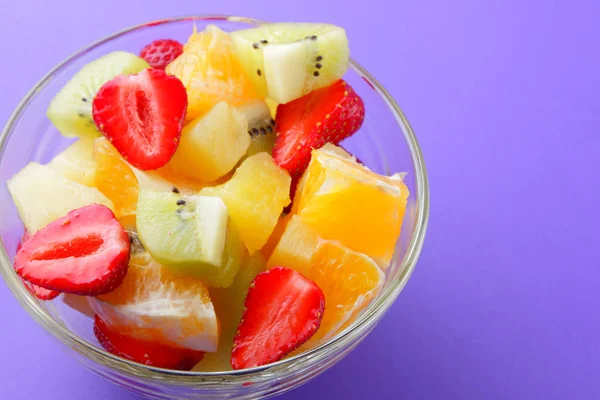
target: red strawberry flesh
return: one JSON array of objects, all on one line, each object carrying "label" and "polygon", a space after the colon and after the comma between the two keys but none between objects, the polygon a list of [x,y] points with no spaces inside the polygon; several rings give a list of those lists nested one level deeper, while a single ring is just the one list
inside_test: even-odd
[{"label": "red strawberry flesh", "polygon": [[94,204],[71,211],[64,217],[58,219],[37,232],[22,245],[15,258],[14,266],[16,271],[24,280],[46,289],[82,295],[97,295],[109,292],[118,286],[123,280],[127,271],[130,252],[129,237],[110,209],[102,205]]},{"label": "red strawberry flesh", "polygon": [[143,48],[140,53],[140,57],[146,60],[150,66],[156,69],[164,70],[168,64],[180,55],[183,51],[183,45],[176,40],[168,39],[160,39],[154,41]]},{"label": "red strawberry flesh", "polygon": [[311,338],[320,326],[325,306],[325,299],[322,291],[315,283],[294,270],[282,267],[275,267],[258,275],[251,285],[245,303],[245,310],[236,335],[234,339],[234,345],[231,357],[231,365],[235,370],[265,365],[279,360]]},{"label": "red strawberry flesh", "polygon": [[[33,295],[37,298],[41,300],[51,300],[57,297],[60,293],[60,292],[53,290],[46,289],[21,279],[26,289]],[[17,253],[21,249],[22,245],[29,239],[29,234],[25,231],[20,242],[17,247]]]},{"label": "red strawberry flesh", "polygon": [[205,353],[197,351],[185,349],[174,348],[154,343],[147,341],[143,341],[126,336],[111,329],[96,315],[94,325],[94,333],[97,339],[104,349],[113,354],[126,359],[143,364],[161,368],[188,371],[203,359]]},{"label": "red strawberry flesh", "polygon": [[147,69],[138,74],[116,77],[102,86],[93,101],[93,118],[98,128],[130,164],[141,170],[154,170],[163,166],[170,160],[178,146],[187,107],[187,96],[185,88],[178,78],[167,75],[163,70]]},{"label": "red strawberry flesh", "polygon": [[293,176],[300,176],[309,164],[312,149],[317,149],[328,143],[337,144],[357,131],[363,123],[365,113],[364,102],[345,81],[339,80],[330,86],[316,90],[300,98],[278,106],[276,116],[277,135],[273,151],[273,156],[278,165],[287,170]]}]

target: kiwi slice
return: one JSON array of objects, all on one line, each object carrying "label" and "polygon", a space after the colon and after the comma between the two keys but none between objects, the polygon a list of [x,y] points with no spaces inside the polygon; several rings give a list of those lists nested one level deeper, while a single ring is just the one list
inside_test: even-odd
[{"label": "kiwi slice", "polygon": [[344,29],[330,24],[302,23],[275,23],[262,25],[256,28],[232,32],[231,36],[236,54],[252,81],[259,95],[266,96],[278,103],[286,103],[304,95],[315,89],[327,86],[342,77],[349,67],[349,52],[347,36]]},{"label": "kiwi slice", "polygon": [[238,271],[244,254],[244,245],[237,231],[231,224],[226,206],[220,198],[201,196],[185,196],[177,193],[156,191],[143,188],[139,190],[136,225],[140,241],[153,258],[176,273],[191,275],[200,278],[207,285],[213,287],[226,287],[230,285]]},{"label": "kiwi slice", "polygon": [[117,76],[137,73],[149,67],[148,63],[141,58],[128,52],[116,51],[99,58],[87,64],[79,71],[73,77],[58,93],[51,102],[46,112],[47,116],[54,125],[65,137],[94,137],[100,135],[92,117],[92,101],[102,85]]},{"label": "kiwi slice", "polygon": [[246,118],[248,122],[248,133],[251,137],[251,141],[244,158],[262,152],[266,152],[271,155],[273,149],[276,135],[275,128],[275,122],[271,115],[270,109],[266,102],[261,100],[256,100],[237,107]]}]

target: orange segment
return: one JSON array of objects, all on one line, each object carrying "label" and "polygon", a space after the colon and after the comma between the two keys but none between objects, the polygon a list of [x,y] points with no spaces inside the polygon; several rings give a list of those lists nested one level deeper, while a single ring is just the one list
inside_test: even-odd
[{"label": "orange segment", "polygon": [[232,42],[228,33],[222,31],[214,25],[210,25],[201,33],[194,31],[185,45],[183,53],[166,67],[166,72],[179,78],[187,89],[188,99],[188,106],[186,120],[190,121],[210,110],[214,105],[223,100],[234,106],[242,104],[257,97],[250,81],[245,75],[239,62],[233,54]]},{"label": "orange segment", "polygon": [[335,242],[329,241],[321,241],[318,245],[305,275],[316,283],[322,290],[325,296],[325,312],[319,329],[315,335],[305,344],[304,348],[308,348],[319,344],[331,338],[349,321],[368,305],[371,300],[378,294],[384,281],[384,274],[374,261],[365,255],[352,251]]},{"label": "orange segment", "polygon": [[299,184],[295,198],[293,212],[297,213],[321,237],[332,240],[338,240],[350,249],[368,255],[377,261],[385,269],[393,256],[396,241],[399,236],[408,198],[408,189],[399,177],[388,177],[379,175],[352,160],[342,156],[336,151],[320,149],[313,151],[310,164]]},{"label": "orange segment", "polygon": [[110,293],[89,299],[90,305],[106,324],[124,334],[143,340],[147,340],[171,346],[202,351],[216,351],[218,343],[218,323],[207,287],[199,280],[192,277],[174,275],[168,269],[157,263],[146,253],[132,255],[126,279],[117,289]]},{"label": "orange segment", "polygon": [[135,226],[135,219],[138,191],[138,182],[133,171],[127,163],[122,159],[120,154],[107,139],[101,137],[94,140],[94,158],[97,164],[95,178],[95,187],[106,196],[114,203],[116,216],[125,226]]},{"label": "orange segment", "polygon": [[311,259],[318,243],[318,238],[313,230],[301,220],[301,217],[294,215],[290,215],[290,218],[281,237],[268,260],[267,266],[270,268],[276,266],[282,266],[293,269],[303,274],[305,274],[309,267]]}]

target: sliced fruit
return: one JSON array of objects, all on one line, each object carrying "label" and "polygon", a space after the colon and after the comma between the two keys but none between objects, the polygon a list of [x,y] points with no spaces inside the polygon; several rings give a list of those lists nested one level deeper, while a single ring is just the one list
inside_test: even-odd
[{"label": "sliced fruit", "polygon": [[222,100],[234,106],[242,104],[257,98],[251,83],[245,75],[242,67],[237,59],[233,54],[232,44],[229,35],[214,25],[208,25],[204,31],[199,33],[195,31],[184,46],[184,51],[180,56],[167,66],[166,71],[180,79],[187,90],[189,103],[186,120],[191,121],[208,111]]},{"label": "sliced fruit", "polygon": [[292,214],[282,214],[277,223],[266,244],[261,248],[261,252],[267,260],[271,255],[277,245],[283,234],[289,221],[293,216]]},{"label": "sliced fruit", "polygon": [[113,354],[126,359],[143,364],[161,368],[188,371],[204,358],[204,352],[191,350],[174,348],[151,342],[139,340],[129,337],[111,329],[96,315],[94,323],[94,333],[97,339],[104,349]]},{"label": "sliced fruit", "polygon": [[162,167],[170,160],[178,146],[187,106],[186,90],[177,78],[167,75],[163,70],[147,69],[137,74],[126,76],[118,76],[103,85],[93,100],[93,119],[99,129],[131,165],[142,170],[153,170]]},{"label": "sliced fruit", "polygon": [[225,102],[219,102],[205,115],[196,119],[186,126],[181,137],[181,143],[169,164],[175,171],[188,177],[207,182],[212,182],[230,172],[246,152],[250,143],[250,138],[247,132],[248,123],[243,114]]},{"label": "sliced fruit", "polygon": [[276,166],[271,156],[265,153],[260,153],[245,159],[235,172],[232,178],[224,184],[218,186],[205,188],[200,191],[200,195],[220,197],[227,206],[232,222],[239,230],[248,251],[252,254],[263,246],[272,232],[283,209],[290,201],[289,197],[290,177],[286,171]]},{"label": "sliced fruit", "polygon": [[[320,168],[318,163],[312,163],[312,167],[315,171],[303,173],[300,177],[295,176],[293,177],[290,192],[292,203],[285,211],[297,214],[298,208],[296,201],[296,193],[304,191],[304,186],[309,176],[313,177],[318,175]],[[320,152],[330,155],[339,157],[353,161],[357,159],[342,148],[330,143],[328,143],[321,147]],[[312,177],[309,181],[313,181]]]},{"label": "sliced fruit", "polygon": [[256,28],[236,31],[231,33],[236,53],[260,96],[266,96],[278,103],[286,103],[319,88],[327,86],[339,79],[345,74],[349,65],[349,53],[348,42],[345,31],[341,28],[326,24],[302,23],[275,23],[262,25]]},{"label": "sliced fruit", "polygon": [[140,53],[140,57],[147,61],[152,68],[164,70],[168,64],[178,57],[183,51],[183,45],[176,40],[168,39],[160,39],[152,42],[143,48]]},{"label": "sliced fruit", "polygon": [[87,186],[93,186],[95,181],[96,165],[93,155],[94,141],[90,138],[81,138],[75,142],[62,152],[52,159],[48,166],[59,174],[66,178]]},{"label": "sliced fruit", "polygon": [[244,247],[237,231],[230,223],[227,207],[220,198],[203,196],[185,196],[170,192],[158,192],[142,189],[139,194],[137,222],[137,231],[144,246],[156,260],[165,266],[172,268],[174,272],[195,276],[202,279],[208,286],[225,287],[229,286],[238,270],[243,257]]},{"label": "sliced fruit", "polygon": [[207,354],[203,361],[194,368],[195,371],[204,371],[206,372],[231,370],[230,359],[231,353],[233,346],[233,340],[242,316],[246,296],[251,283],[257,275],[265,270],[265,261],[261,254],[258,252],[251,256],[246,255],[238,272],[231,286],[225,289],[219,288],[210,289],[210,296],[214,306],[216,313],[219,317],[220,327],[219,348],[217,352]]},{"label": "sliced fruit", "polygon": [[310,160],[311,150],[320,148],[327,143],[336,144],[350,136],[359,129],[363,122],[365,113],[364,104],[360,98],[346,82],[340,80],[330,86],[316,90],[303,97],[289,103],[278,105],[276,121],[278,133],[273,151],[273,156],[277,164],[289,171],[292,176],[299,176],[306,168]]},{"label": "sliced fruit", "polygon": [[396,242],[399,236],[408,198],[408,190],[400,175],[391,178],[379,175],[351,160],[340,157],[330,151],[316,150],[312,154],[312,159],[294,199],[293,211],[322,238],[333,240],[338,240],[351,249],[369,256],[377,261],[383,268],[387,268],[394,252]]},{"label": "sliced fruit", "polygon": [[310,263],[306,276],[317,284],[324,293],[327,306],[319,330],[303,348],[307,349],[323,343],[332,337],[349,321],[368,305],[371,300],[379,293],[385,278],[383,273],[374,261],[362,254],[354,252],[332,241],[322,241],[318,245]]},{"label": "sliced fruit", "polygon": [[33,234],[51,222],[66,215],[70,211],[88,205],[96,203],[105,205],[110,208],[114,208],[112,202],[95,188],[91,188],[65,178],[54,171],[50,167],[31,162],[7,182],[7,186],[27,231]]},{"label": "sliced fruit", "polygon": [[261,152],[265,152],[271,155],[275,140],[275,121],[272,119],[268,104],[261,100],[257,100],[238,107],[238,110],[242,112],[248,121],[247,131],[251,138],[251,141],[246,153],[245,158]]},{"label": "sliced fruit", "polygon": [[97,166],[94,186],[99,190],[113,202],[116,216],[125,226],[135,226],[135,220],[138,190],[138,182],[131,168],[121,157],[119,153],[105,137],[95,139],[93,148],[94,158]]},{"label": "sliced fruit", "polygon": [[218,324],[214,309],[209,297],[208,289],[199,279],[175,275],[168,269],[157,263],[146,253],[132,255],[129,265],[129,269],[124,281],[117,289],[110,293],[89,299],[90,305],[98,316],[113,330],[130,337],[172,347],[211,352],[217,350],[218,340]]},{"label": "sliced fruit", "polygon": [[271,115],[272,118],[275,118],[278,105],[278,103],[268,98],[265,98],[265,102],[269,108]]},{"label": "sliced fruit", "polygon": [[292,215],[279,241],[273,251],[267,263],[268,267],[280,265],[284,265],[305,275],[310,265],[310,261],[317,246],[319,239],[312,229],[302,221],[301,217],[296,215]]},{"label": "sliced fruit", "polygon": [[[61,293],[54,290],[44,288],[33,284],[25,280],[21,279],[26,289],[37,298],[41,300],[51,300],[57,297]],[[29,238],[29,234],[25,231],[22,238],[17,247],[17,253],[19,252],[22,246]]]},{"label": "sliced fruit", "polygon": [[281,267],[276,267],[259,274],[252,283],[245,301],[244,313],[235,338],[231,358],[231,365],[235,370],[260,366],[279,360],[312,337],[319,328],[325,307],[325,299],[322,291],[314,282],[293,270]]},{"label": "sliced fruit", "polygon": [[15,257],[14,266],[17,273],[24,279],[43,288],[83,295],[96,295],[109,292],[121,283],[126,273],[130,252],[129,237],[110,209],[101,205],[95,204],[71,211],[65,216],[44,227],[25,242]]},{"label": "sliced fruit", "polygon": [[114,203],[117,217],[123,225],[135,229],[135,219],[139,187],[143,188],[167,192],[175,191],[184,194],[195,194],[204,187],[201,183],[186,178],[175,173],[166,166],[156,171],[142,171],[128,164],[106,138],[102,137],[94,140],[94,155],[97,167],[96,172],[95,186]]},{"label": "sliced fruit", "polygon": [[[208,184],[195,179],[189,178],[176,172],[169,164],[155,171],[141,171],[134,169],[135,172],[141,187],[164,191],[164,187],[160,187],[165,183],[178,190],[184,194],[195,194]],[[149,179],[154,184],[145,184]],[[146,175],[146,178],[141,177],[141,175]],[[158,181],[163,181],[158,184],[157,185]]]},{"label": "sliced fruit", "polygon": [[57,129],[65,136],[70,137],[77,136],[81,137],[88,136],[96,137],[100,134],[92,118],[92,101],[101,86],[118,75],[125,75],[137,73],[150,66],[147,62],[133,54],[121,51],[117,51],[106,55],[84,66],[58,93],[51,102],[47,112],[47,116]]}]

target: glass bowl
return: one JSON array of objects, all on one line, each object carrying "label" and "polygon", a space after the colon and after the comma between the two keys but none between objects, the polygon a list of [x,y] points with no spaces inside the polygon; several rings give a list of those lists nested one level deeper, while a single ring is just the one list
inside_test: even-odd
[{"label": "glass bowl", "polygon": [[343,358],[372,330],[403,289],[413,271],[423,244],[428,217],[429,197],[425,165],[415,136],[401,110],[385,89],[359,64],[353,61],[345,78],[365,102],[366,118],[361,130],[342,144],[374,171],[387,174],[403,171],[407,173],[405,181],[411,193],[401,235],[381,293],[345,330],[327,342],[309,351],[266,366],[232,372],[201,373],[172,371],[138,364],[112,355],[101,348],[93,335],[92,320],[66,306],[59,298],[53,301],[39,301],[27,291],[14,271],[12,261],[24,230],[5,183],[31,160],[44,164],[74,141],[60,135],[44,115],[50,101],[62,86],[85,64],[111,51],[122,50],[138,53],[145,44],[160,38],[173,38],[185,42],[195,24],[200,31],[208,24],[215,24],[225,31],[247,28],[262,22],[248,18],[216,16],[190,16],[161,20],[130,27],[91,44],[64,60],[41,79],[22,100],[10,118],[0,137],[0,237],[0,271],[8,286],[25,310],[47,331],[67,347],[70,354],[86,367],[106,379],[126,389],[150,398],[164,399],[219,398],[264,398],[288,391],[310,380]]}]

